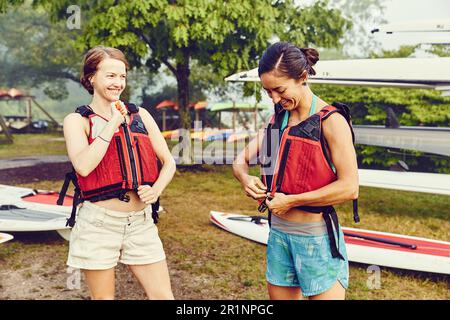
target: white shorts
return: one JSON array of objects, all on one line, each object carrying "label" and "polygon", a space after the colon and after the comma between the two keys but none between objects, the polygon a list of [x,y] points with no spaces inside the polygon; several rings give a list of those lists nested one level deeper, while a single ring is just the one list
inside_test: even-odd
[{"label": "white shorts", "polygon": [[123,212],[106,209],[86,200],[79,209],[77,214],[76,223],[71,232],[67,265],[75,268],[93,270],[99,270],[108,269],[116,266],[118,262],[129,265],[138,265],[149,264],[161,261],[166,258],[162,243],[159,237],[157,226],[153,223],[151,205],[141,211]]}]

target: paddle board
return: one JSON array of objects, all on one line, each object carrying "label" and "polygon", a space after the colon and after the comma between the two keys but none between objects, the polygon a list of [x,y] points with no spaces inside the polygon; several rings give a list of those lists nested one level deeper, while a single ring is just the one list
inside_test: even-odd
[{"label": "paddle board", "polygon": [[13,236],[9,234],[5,233],[0,233],[0,243],[3,243],[13,239]]},{"label": "paddle board", "polygon": [[[450,243],[436,240],[391,233],[360,229],[342,227],[345,237],[346,248],[349,261],[366,264],[411,270],[444,274],[450,274]],[[249,216],[238,214],[210,211],[210,221],[217,226],[227,231],[262,244],[267,244],[270,229],[266,218],[253,218]]]}]

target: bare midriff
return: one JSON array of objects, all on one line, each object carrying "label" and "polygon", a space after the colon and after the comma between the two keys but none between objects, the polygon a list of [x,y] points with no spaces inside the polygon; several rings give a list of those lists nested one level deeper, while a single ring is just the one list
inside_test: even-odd
[{"label": "bare midriff", "polygon": [[315,222],[319,222],[323,220],[322,215],[322,213],[312,213],[308,212],[295,208],[291,208],[288,212],[282,215],[276,215],[281,219],[282,219],[293,222],[304,223]]},{"label": "bare midriff", "polygon": [[117,198],[99,201],[95,202],[95,204],[104,208],[111,210],[125,212],[123,213],[134,211],[139,211],[145,209],[146,205],[139,197],[136,192],[130,191],[126,193],[130,198],[129,202],[122,201]]}]

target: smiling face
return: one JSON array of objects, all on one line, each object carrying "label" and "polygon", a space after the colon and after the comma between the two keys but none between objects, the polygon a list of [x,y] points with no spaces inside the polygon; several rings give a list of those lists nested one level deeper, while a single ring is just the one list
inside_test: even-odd
[{"label": "smiling face", "polygon": [[125,89],[127,72],[126,68],[125,63],[119,60],[111,58],[107,58],[98,63],[97,70],[92,78],[90,79],[93,84],[94,90],[94,95],[98,95],[104,99],[110,102],[114,102],[120,99],[120,96],[124,89]]},{"label": "smiling face", "polygon": [[298,107],[300,102],[303,98],[306,86],[303,85],[306,79],[307,78],[301,78],[297,80],[284,76],[282,76],[278,73],[272,71],[261,74],[260,79],[263,87],[269,96],[275,104],[280,103],[283,109],[290,111]]}]

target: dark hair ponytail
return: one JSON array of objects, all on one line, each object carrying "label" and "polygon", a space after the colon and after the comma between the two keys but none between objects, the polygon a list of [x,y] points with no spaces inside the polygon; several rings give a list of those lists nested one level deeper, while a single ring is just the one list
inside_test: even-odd
[{"label": "dark hair ponytail", "polygon": [[293,79],[300,79],[305,70],[310,75],[315,75],[316,73],[313,67],[319,59],[319,55],[318,51],[312,48],[300,48],[288,42],[278,42],[268,47],[263,54],[263,55],[259,62],[258,71],[259,76],[267,72],[276,71],[283,75]]},{"label": "dark hair ponytail", "polygon": [[313,75],[317,74],[316,73],[314,69],[312,68],[319,60],[319,54],[317,50],[313,48],[300,48],[300,49],[303,53],[304,54],[309,66],[308,74]]}]

